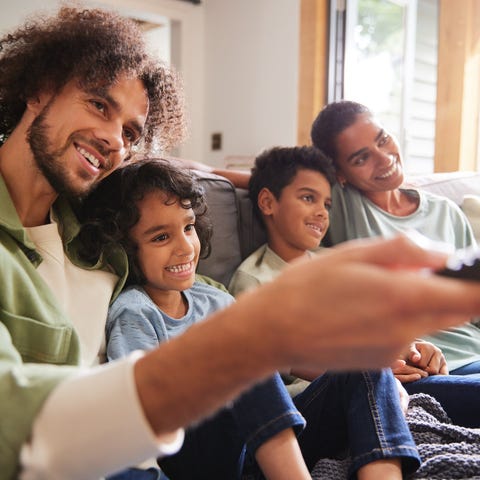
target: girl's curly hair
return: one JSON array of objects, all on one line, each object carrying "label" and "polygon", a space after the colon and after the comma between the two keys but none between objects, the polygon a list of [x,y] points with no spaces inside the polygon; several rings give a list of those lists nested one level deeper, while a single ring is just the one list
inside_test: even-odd
[{"label": "girl's curly hair", "polygon": [[82,246],[81,255],[88,262],[95,263],[102,253],[121,245],[127,254],[129,265],[127,284],[144,284],[145,278],[139,266],[137,258],[137,245],[130,239],[130,231],[139,220],[140,216],[138,202],[151,192],[160,190],[167,195],[167,205],[179,200],[188,202],[179,202],[185,208],[192,208],[196,216],[195,227],[201,246],[200,257],[205,258],[210,254],[211,244],[212,226],[207,214],[207,207],[204,197],[204,190],[189,171],[178,168],[161,159],[144,159],[126,164],[104,179],[100,183],[83,202],[79,216],[83,224],[79,237]]},{"label": "girl's curly hair", "polygon": [[149,100],[149,111],[145,127],[145,134],[137,149],[145,153],[156,148],[168,151],[183,140],[186,130],[183,89],[176,73],[169,67],[148,53],[141,30],[134,22],[115,13],[99,9],[79,9],[63,6],[55,16],[35,16],[21,27],[0,39],[0,145],[4,142],[19,122],[26,108],[26,102],[43,91],[59,92],[71,80],[77,81],[80,88],[103,87],[112,85],[122,73],[144,82]]}]

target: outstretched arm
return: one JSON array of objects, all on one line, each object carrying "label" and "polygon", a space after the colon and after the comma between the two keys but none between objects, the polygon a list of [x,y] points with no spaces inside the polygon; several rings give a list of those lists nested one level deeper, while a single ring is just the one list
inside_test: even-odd
[{"label": "outstretched arm", "polygon": [[250,171],[242,170],[236,170],[222,169],[214,168],[211,172],[224,177],[231,181],[235,187],[240,188],[248,189],[248,185],[251,175]]},{"label": "outstretched arm", "polygon": [[[391,240],[367,240],[345,243],[309,260],[290,265],[272,282],[239,296],[236,303],[194,326],[181,336],[145,354],[129,369],[125,361],[115,362],[85,372],[60,383],[49,395],[35,423],[31,440],[22,453],[24,479],[41,478],[94,478],[135,463],[156,453],[153,434],[167,442],[171,434],[173,452],[179,445],[179,437],[172,433],[209,415],[256,382],[279,370],[367,369],[390,365],[413,339],[438,329],[465,322],[467,318],[480,313],[480,285],[415,272],[419,269],[444,267],[445,255],[427,252],[401,236]],[[74,434],[69,435],[71,425],[75,425]]]},{"label": "outstretched arm", "polygon": [[[156,432],[169,431],[192,422],[212,412],[256,381],[277,370],[298,369],[366,369],[390,365],[412,339],[441,328],[465,322],[466,318],[480,310],[480,285],[420,274],[415,270],[441,268],[445,262],[444,254],[425,251],[403,237],[390,240],[368,240],[349,242],[313,259],[287,267],[276,280],[238,297],[236,304],[215,314],[207,321],[194,327],[181,337],[139,360],[136,367],[137,388],[148,419]],[[166,367],[177,373],[167,376],[159,374]]]},{"label": "outstretched arm", "polygon": [[251,175],[249,170],[236,170],[217,168],[197,161],[179,158],[177,157],[167,157],[167,160],[182,168],[187,168],[216,174],[224,177],[231,181],[235,187],[247,189],[249,180]]}]

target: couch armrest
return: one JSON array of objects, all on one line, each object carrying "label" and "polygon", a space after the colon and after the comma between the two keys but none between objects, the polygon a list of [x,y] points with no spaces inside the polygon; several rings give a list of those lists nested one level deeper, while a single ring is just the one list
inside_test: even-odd
[{"label": "couch armrest", "polygon": [[405,186],[410,186],[428,191],[435,194],[445,196],[454,201],[457,205],[462,206],[464,195],[475,195],[480,196],[480,172],[464,171],[454,171],[456,172],[435,173],[431,174],[410,176],[406,178]]}]

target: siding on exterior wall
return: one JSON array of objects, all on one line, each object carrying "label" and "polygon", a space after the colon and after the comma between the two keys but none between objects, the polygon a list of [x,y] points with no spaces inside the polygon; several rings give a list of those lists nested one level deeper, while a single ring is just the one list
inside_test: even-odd
[{"label": "siding on exterior wall", "polygon": [[433,168],[435,139],[437,67],[438,33],[438,0],[418,0],[414,74],[407,137],[410,169],[420,173],[431,172]]}]

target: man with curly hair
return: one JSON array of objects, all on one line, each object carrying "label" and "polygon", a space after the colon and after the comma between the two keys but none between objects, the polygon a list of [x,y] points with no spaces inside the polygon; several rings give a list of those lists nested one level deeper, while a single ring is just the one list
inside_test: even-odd
[{"label": "man with curly hair", "polygon": [[[185,130],[182,89],[174,72],[149,55],[136,24],[110,12],[63,7],[55,16],[38,16],[0,40],[0,185],[1,207],[0,256],[2,263],[2,290],[0,294],[2,360],[0,387],[0,478],[17,478],[20,446],[27,479],[41,473],[49,478],[88,478],[116,470],[124,465],[123,451],[128,450],[126,465],[149,455],[168,454],[181,443],[181,432],[160,440],[159,448],[145,422],[128,372],[133,370],[133,362],[114,371],[98,373],[88,380],[82,393],[77,391],[79,382],[60,388],[79,368],[101,362],[103,333],[108,305],[115,285],[121,288],[126,263],[111,260],[120,277],[105,270],[107,259],[88,266],[77,258],[76,234],[79,227],[70,206],[86,195],[95,185],[128,158],[158,148],[166,151],[181,141]],[[77,412],[71,417],[52,405],[39,417],[38,412],[52,391]],[[99,456],[99,447],[108,443],[112,446]],[[116,404],[116,413],[108,419],[113,399]],[[101,396],[108,394],[110,400],[102,405]],[[132,435],[126,442],[124,431]],[[55,368],[47,364],[63,365]]]},{"label": "man with curly hair", "polygon": [[[317,259],[287,269],[277,279],[157,349],[101,366],[106,314],[110,300],[122,289],[127,274],[126,257],[122,251],[107,251],[95,262],[85,263],[79,256],[79,224],[71,207],[120,164],[138,153],[149,154],[158,147],[166,151],[179,142],[184,134],[183,99],[175,74],[148,55],[138,27],[114,13],[63,7],[55,16],[39,17],[0,39],[0,479],[96,479],[152,457],[171,454],[181,447],[183,428],[215,411],[250,386],[278,370],[296,368],[365,369],[389,364],[408,341],[426,332],[465,320],[452,314],[480,314],[480,287],[455,281],[411,274],[412,268],[441,268],[446,256],[425,251],[403,238],[344,246]],[[350,301],[340,301],[345,293]]]}]

